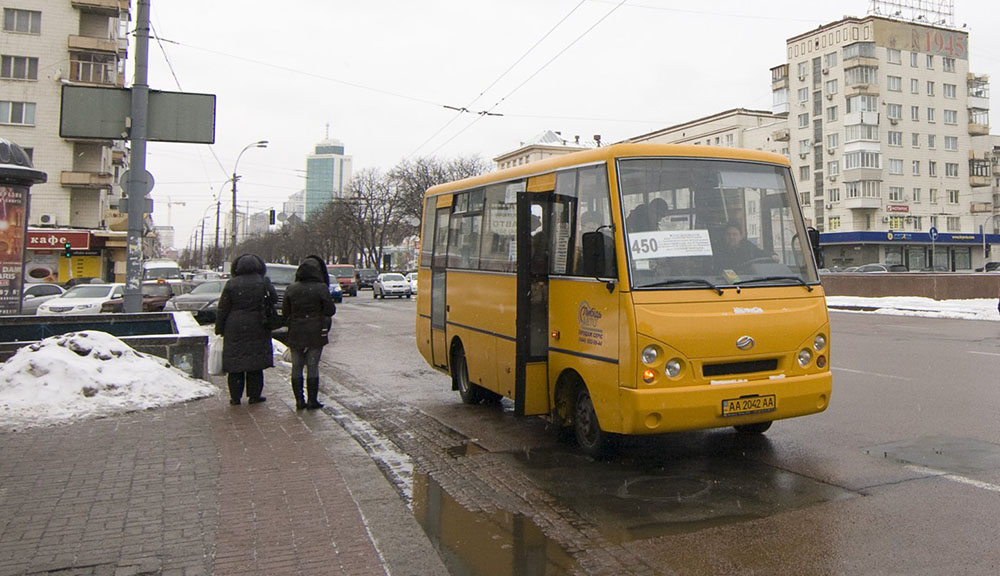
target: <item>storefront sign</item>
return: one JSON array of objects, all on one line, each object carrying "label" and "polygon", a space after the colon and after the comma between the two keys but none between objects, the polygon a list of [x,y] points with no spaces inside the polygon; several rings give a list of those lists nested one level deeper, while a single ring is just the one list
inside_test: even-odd
[{"label": "storefront sign", "polygon": [[910,211],[909,206],[905,205],[886,205],[886,211],[890,213],[907,213]]},{"label": "storefront sign", "polygon": [[66,230],[28,230],[27,237],[28,242],[27,248],[31,250],[63,250],[66,242],[69,242],[71,249],[75,251],[90,249],[90,235],[89,231]]}]

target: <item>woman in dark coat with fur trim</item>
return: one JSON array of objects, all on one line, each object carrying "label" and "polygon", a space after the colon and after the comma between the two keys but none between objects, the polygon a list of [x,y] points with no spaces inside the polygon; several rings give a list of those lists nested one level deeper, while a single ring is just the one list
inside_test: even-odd
[{"label": "woman in dark coat with fur trim", "polygon": [[[318,400],[319,380],[319,364],[323,348],[328,342],[327,334],[331,326],[331,317],[337,312],[329,290],[329,275],[324,261],[317,256],[307,256],[296,270],[295,282],[286,289],[282,305],[282,315],[287,321],[288,330],[287,341],[292,363],[291,376],[291,385],[297,409],[317,409],[323,406]],[[308,402],[303,397],[303,383],[308,395]]]},{"label": "woman in dark coat with fur trim", "polygon": [[274,287],[265,276],[266,268],[262,259],[252,254],[245,254],[236,258],[231,266],[232,276],[227,282],[220,295],[215,329],[216,334],[223,336],[223,369],[226,373],[230,396],[230,403],[234,405],[240,404],[245,385],[250,404],[267,400],[262,394],[264,381],[263,370],[273,366],[272,334],[267,324],[266,306],[270,306],[273,313],[277,297]]}]

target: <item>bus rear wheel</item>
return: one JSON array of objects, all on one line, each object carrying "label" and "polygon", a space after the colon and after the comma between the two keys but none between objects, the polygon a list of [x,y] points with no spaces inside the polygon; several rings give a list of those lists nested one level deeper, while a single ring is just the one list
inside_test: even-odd
[{"label": "bus rear wheel", "polygon": [[764,433],[771,427],[772,423],[770,420],[766,422],[761,422],[752,424],[738,425],[734,426],[735,430],[741,434],[752,435],[759,435]]},{"label": "bus rear wheel", "polygon": [[601,429],[594,409],[592,400],[586,386],[580,386],[575,396],[573,411],[573,429],[577,443],[582,452],[596,459],[604,458],[609,453],[610,435]]},{"label": "bus rear wheel", "polygon": [[486,390],[471,381],[468,374],[468,368],[464,348],[459,344],[452,353],[451,373],[453,382],[453,388],[458,390],[463,403],[473,405],[481,403],[485,398],[485,394]]}]

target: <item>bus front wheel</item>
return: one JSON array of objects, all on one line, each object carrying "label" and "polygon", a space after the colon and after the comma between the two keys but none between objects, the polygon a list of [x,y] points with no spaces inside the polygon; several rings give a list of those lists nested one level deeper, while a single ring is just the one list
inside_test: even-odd
[{"label": "bus front wheel", "polygon": [[589,392],[585,386],[580,386],[576,394],[573,411],[573,428],[577,443],[582,452],[596,459],[606,457],[609,447],[610,439],[609,434],[603,431],[600,427]]},{"label": "bus front wheel", "polygon": [[484,399],[484,395],[485,389],[471,382],[468,372],[466,357],[464,353],[464,348],[459,344],[453,352],[452,357],[451,373],[453,381],[453,388],[458,390],[463,403],[472,405],[481,403]]},{"label": "bus front wheel", "polygon": [[772,423],[770,420],[766,422],[761,422],[752,424],[738,425],[734,426],[735,430],[741,434],[752,435],[759,435],[764,433],[771,427]]}]

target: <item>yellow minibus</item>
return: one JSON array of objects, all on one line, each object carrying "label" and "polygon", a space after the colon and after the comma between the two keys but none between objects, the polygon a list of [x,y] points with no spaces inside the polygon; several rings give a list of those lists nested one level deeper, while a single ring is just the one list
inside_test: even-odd
[{"label": "yellow minibus", "polygon": [[614,435],[640,435],[729,426],[743,433],[761,434],[776,420],[821,412],[828,406],[831,390],[829,318],[817,270],[818,234],[804,222],[787,159],[777,154],[728,148],[650,144],[619,144],[555,157],[431,188],[425,194],[418,282],[416,338],[419,351],[431,366],[451,376],[452,385],[470,405],[507,396],[520,415],[547,415],[561,427],[571,427],[581,450],[593,456],[605,454]]}]

